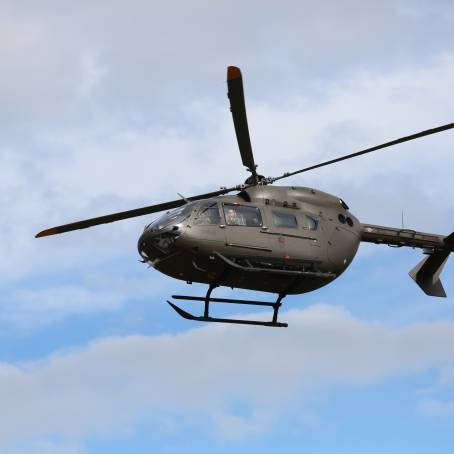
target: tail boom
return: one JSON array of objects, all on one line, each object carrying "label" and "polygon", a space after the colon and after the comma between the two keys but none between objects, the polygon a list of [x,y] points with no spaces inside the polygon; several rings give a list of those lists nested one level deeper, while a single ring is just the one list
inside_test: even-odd
[{"label": "tail boom", "polygon": [[419,232],[413,230],[388,227],[367,224],[363,224],[363,228],[361,241],[379,244],[386,244],[393,247],[403,247],[422,248],[427,256],[416,265],[408,274],[428,296],[446,297],[446,293],[439,277],[447,261],[449,254],[454,251],[454,232],[448,236]]},{"label": "tail boom", "polygon": [[447,236],[429,233],[419,232],[414,230],[408,229],[388,227],[369,224],[363,224],[362,227],[361,241],[379,244],[385,244],[394,247],[410,247],[436,251],[445,251],[454,252],[454,234]]}]

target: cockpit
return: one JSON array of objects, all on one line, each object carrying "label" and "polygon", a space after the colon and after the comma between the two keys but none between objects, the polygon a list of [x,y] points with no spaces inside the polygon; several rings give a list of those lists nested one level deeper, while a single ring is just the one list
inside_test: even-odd
[{"label": "cockpit", "polygon": [[221,224],[221,217],[217,201],[209,200],[191,202],[173,210],[169,211],[146,226],[139,240],[138,246],[139,252],[143,259],[148,262],[152,261],[157,258],[163,258],[171,254],[174,250],[175,241],[179,239],[185,230],[183,224],[189,224],[189,219],[192,215],[191,224],[196,225],[208,225],[215,226]]},{"label": "cockpit", "polygon": [[183,206],[170,211],[163,215],[146,226],[145,229],[146,230],[154,232],[158,232],[168,226],[177,226],[185,221],[191,215],[192,211],[198,204],[194,202],[195,203],[189,203]]},{"label": "cockpit", "polygon": [[190,217],[194,209],[199,203],[193,202],[182,206],[166,213],[146,226],[143,233],[139,239],[138,248],[140,254],[145,262],[151,262],[157,258],[162,258],[168,256],[174,249],[175,242],[181,235],[181,224]]}]

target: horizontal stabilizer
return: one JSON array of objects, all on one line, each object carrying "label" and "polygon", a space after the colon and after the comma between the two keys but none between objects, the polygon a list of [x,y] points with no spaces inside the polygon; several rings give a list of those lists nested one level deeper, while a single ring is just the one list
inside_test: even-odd
[{"label": "horizontal stabilizer", "polygon": [[[428,296],[446,297],[446,294],[442,284],[439,278],[441,272],[446,262],[450,252],[448,251],[439,251],[428,256],[418,263],[409,273],[410,276]],[[445,239],[449,239],[451,236],[454,240],[454,233]]]}]

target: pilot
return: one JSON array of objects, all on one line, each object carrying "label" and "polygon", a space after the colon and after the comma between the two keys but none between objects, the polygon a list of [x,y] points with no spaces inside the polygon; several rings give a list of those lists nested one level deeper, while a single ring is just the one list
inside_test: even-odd
[{"label": "pilot", "polygon": [[226,213],[227,223],[230,225],[245,225],[245,221],[243,217],[238,213],[238,211],[233,208],[229,208]]}]

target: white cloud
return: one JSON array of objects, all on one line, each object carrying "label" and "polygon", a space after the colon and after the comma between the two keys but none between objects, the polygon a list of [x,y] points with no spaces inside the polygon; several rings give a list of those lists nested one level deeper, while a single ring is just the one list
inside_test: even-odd
[{"label": "white cloud", "polygon": [[[157,300],[161,294],[163,301],[170,291],[169,285],[175,286],[172,280],[160,278],[158,274],[141,269],[142,273],[132,276],[124,276],[113,274],[111,269],[107,272],[96,270],[91,270],[77,277],[73,276],[71,280],[77,282],[67,284],[51,282],[47,283],[36,283],[22,287],[14,287],[9,291],[4,293],[0,304],[0,326],[3,333],[15,331],[30,334],[62,320],[69,316],[80,315],[88,317],[93,315],[118,311],[124,308],[126,304],[132,304],[151,295]],[[140,264],[142,269],[144,265]]]},{"label": "white cloud", "polygon": [[244,440],[259,435],[263,432],[264,428],[269,426],[273,420],[271,412],[265,412],[255,412],[249,416],[242,416],[234,415],[223,412],[215,413],[212,417],[215,424],[221,437],[228,440],[237,441]]},{"label": "white cloud", "polygon": [[116,293],[108,289],[99,289],[88,288],[88,285],[81,286],[71,285],[55,285],[42,289],[17,290],[12,296],[6,295],[0,306],[0,325],[5,329],[13,329],[27,330],[41,328],[56,322],[70,315],[88,315],[103,311],[110,311],[117,310],[125,300],[125,295]]},{"label": "white cloud", "polygon": [[81,98],[86,98],[93,95],[93,92],[97,85],[99,85],[102,80],[106,75],[107,72],[106,69],[101,66],[99,62],[99,58],[91,52],[86,52],[82,54],[80,63],[81,69],[81,78],[78,90],[77,91]]},{"label": "white cloud", "polygon": [[[291,325],[287,330],[252,329],[230,326],[211,326],[192,330],[173,336],[109,338],[93,342],[86,347],[53,355],[40,361],[17,364],[3,363],[0,368],[0,438],[3,444],[52,434],[71,440],[82,439],[93,434],[131,430],[142,416],[169,419],[181,415],[210,427],[214,424],[221,436],[231,439],[247,438],[259,433],[285,409],[296,405],[304,412],[306,398],[343,386],[365,386],[397,376],[410,376],[450,363],[454,358],[454,325],[450,322],[428,323],[393,329],[355,319],[344,310],[329,306],[315,306],[303,311],[288,312],[282,315]],[[248,409],[239,411],[234,406],[239,402]]]}]

